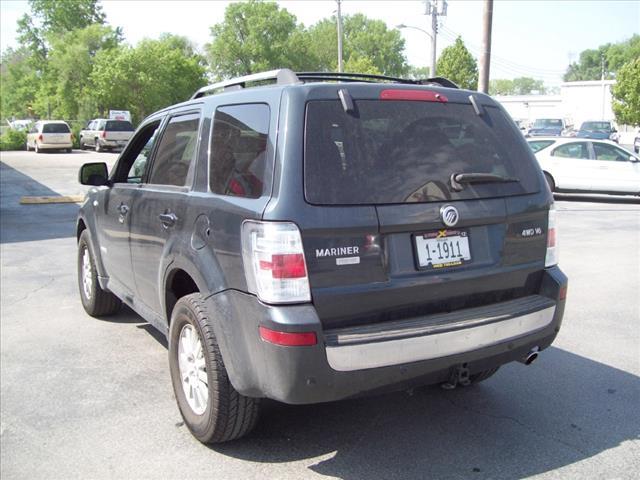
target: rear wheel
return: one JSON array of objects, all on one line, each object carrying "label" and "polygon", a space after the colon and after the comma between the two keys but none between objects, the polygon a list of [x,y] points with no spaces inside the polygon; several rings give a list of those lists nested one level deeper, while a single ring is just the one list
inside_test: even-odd
[{"label": "rear wheel", "polygon": [[110,315],[116,313],[121,308],[121,301],[114,295],[110,292],[102,289],[98,283],[97,272],[95,264],[95,257],[89,239],[89,234],[87,230],[83,230],[78,243],[78,282],[81,300],[84,308],[87,313],[92,316],[97,317]]},{"label": "rear wheel", "polygon": [[38,144],[37,140],[34,144],[34,149],[35,153],[40,154],[38,153],[42,153],[42,152],[38,145]]},{"label": "rear wheel", "polygon": [[552,193],[555,191],[555,183],[553,179],[549,173],[545,172],[544,173],[545,179],[549,188]]},{"label": "rear wheel", "polygon": [[98,153],[103,151],[103,149],[98,139],[96,137],[95,142],[95,151],[98,152]]},{"label": "rear wheel", "polygon": [[28,139],[25,143],[26,150],[28,153],[31,149],[29,145]]},{"label": "rear wheel", "polygon": [[200,293],[194,293],[181,298],[175,305],[171,318],[169,341],[169,363],[173,388],[180,412],[188,428],[197,439],[204,443],[221,443],[239,438],[250,432],[257,422],[259,403],[258,399],[243,396],[234,389],[229,380],[226,370],[210,321],[210,315]]}]

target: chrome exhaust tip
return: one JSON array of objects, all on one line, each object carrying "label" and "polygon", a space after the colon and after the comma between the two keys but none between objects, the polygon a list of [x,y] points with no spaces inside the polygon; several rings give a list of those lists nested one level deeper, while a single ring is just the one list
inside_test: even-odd
[{"label": "chrome exhaust tip", "polygon": [[539,355],[539,347],[536,346],[529,351],[526,356],[518,360],[521,363],[528,365],[532,364],[538,357]]}]

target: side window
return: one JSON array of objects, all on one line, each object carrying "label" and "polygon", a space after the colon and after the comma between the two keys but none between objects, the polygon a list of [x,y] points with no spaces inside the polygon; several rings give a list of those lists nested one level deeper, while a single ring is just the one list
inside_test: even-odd
[{"label": "side window", "polygon": [[597,160],[608,161],[625,161],[629,160],[630,154],[619,148],[609,145],[597,143],[593,143],[594,148],[596,157]]},{"label": "side window", "polygon": [[566,158],[585,159],[589,159],[587,144],[583,142],[578,143],[573,143],[562,145],[558,147],[552,152],[552,156]]},{"label": "side window", "polygon": [[543,140],[539,141],[528,141],[529,145],[533,151],[535,153],[549,146],[554,142],[550,140],[549,141]]},{"label": "side window", "polygon": [[95,123],[97,123],[97,126],[96,124],[95,129],[100,131],[104,130],[105,122],[106,121],[100,121]]},{"label": "side window", "polygon": [[214,116],[211,160],[210,171],[210,188],[213,193],[252,198],[258,198],[262,195],[265,169],[270,117],[270,110],[267,104],[244,104],[217,108]]},{"label": "side window", "polygon": [[200,117],[200,113],[194,113],[172,117],[161,137],[149,177],[148,183],[162,185],[185,186],[190,166],[195,156],[195,152],[198,136]]},{"label": "side window", "polygon": [[162,121],[158,120],[147,125],[141,128],[139,132],[132,138],[117,164],[117,169],[113,178],[114,182],[141,183],[145,171],[147,160],[152,150],[157,131]]},{"label": "side window", "polygon": [[38,126],[40,125],[36,124],[30,129],[29,133],[38,133]]}]

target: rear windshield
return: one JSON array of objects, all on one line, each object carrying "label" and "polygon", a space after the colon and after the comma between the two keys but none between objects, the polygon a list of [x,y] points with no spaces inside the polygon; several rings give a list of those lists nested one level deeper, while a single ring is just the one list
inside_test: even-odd
[{"label": "rear windshield", "polygon": [[48,124],[44,124],[43,127],[42,133],[70,133],[70,129],[69,128],[66,124],[56,123],[50,123]]},{"label": "rear windshield", "polygon": [[105,129],[107,131],[133,131],[134,129],[132,124],[128,121],[107,121]]},{"label": "rear windshield", "polygon": [[536,140],[534,141],[528,141],[528,143],[534,153],[535,153],[549,146],[555,142],[552,140]]},{"label": "rear windshield", "polygon": [[535,128],[562,128],[562,121],[559,119],[536,119],[533,126]]},{"label": "rear windshield", "polygon": [[581,130],[596,131],[608,132],[611,130],[611,126],[609,122],[584,122],[581,127]]},{"label": "rear windshield", "polygon": [[[511,120],[496,107],[487,107],[483,116],[476,115],[471,105],[465,104],[407,101],[388,101],[366,100],[356,101],[356,114],[345,114],[340,101],[308,101],[306,115],[305,154],[305,195],[308,202],[316,204],[383,204],[423,202],[492,197],[538,192],[537,173],[533,156]],[[517,178],[519,182],[465,184],[463,191],[454,191],[450,185],[451,175],[456,173],[488,173],[509,178]]]}]

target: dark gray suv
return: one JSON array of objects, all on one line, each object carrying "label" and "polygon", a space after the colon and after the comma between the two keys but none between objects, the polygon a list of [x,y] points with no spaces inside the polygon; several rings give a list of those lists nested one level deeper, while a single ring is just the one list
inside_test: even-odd
[{"label": "dark gray suv", "polygon": [[531,150],[506,112],[488,96],[458,89],[444,78],[419,81],[351,74],[299,73],[281,70],[232,80],[200,89],[191,100],[155,113],[141,124],[108,176],[105,163],[85,164],[80,171],[80,183],[93,186],[80,210],[77,225],[79,291],[85,310],[94,317],[115,313],[123,301],[168,337],[171,377],[180,412],[191,431],[201,442],[223,442],[249,433],[256,423],[260,397],[300,405],[434,383],[450,388],[478,383],[509,361],[531,362],[553,341],[561,326],[568,280],[557,266],[555,215],[551,195]]}]

